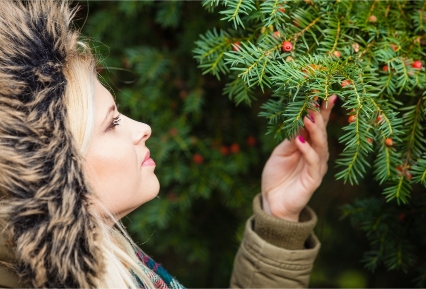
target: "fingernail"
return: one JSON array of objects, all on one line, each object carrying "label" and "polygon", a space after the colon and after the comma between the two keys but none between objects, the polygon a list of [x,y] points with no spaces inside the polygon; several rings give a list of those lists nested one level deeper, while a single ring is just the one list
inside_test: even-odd
[{"label": "fingernail", "polygon": [[305,139],[300,135],[299,134],[298,138],[300,142],[305,143]]},{"label": "fingernail", "polygon": [[337,94],[336,97],[333,103],[336,103],[338,99]]},{"label": "fingernail", "polygon": [[315,123],[315,120],[312,114],[310,114],[310,118],[313,123]]},{"label": "fingernail", "polygon": [[316,108],[319,108],[319,105],[316,103],[314,104]]}]

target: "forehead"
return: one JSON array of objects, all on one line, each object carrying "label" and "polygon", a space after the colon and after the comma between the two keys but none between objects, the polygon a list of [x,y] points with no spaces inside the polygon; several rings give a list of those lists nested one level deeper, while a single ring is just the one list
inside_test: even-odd
[{"label": "forehead", "polygon": [[96,106],[95,106],[98,113],[97,112],[98,117],[104,118],[106,112],[110,106],[115,104],[115,102],[111,94],[101,83],[97,78],[95,81],[95,95],[94,99]]}]

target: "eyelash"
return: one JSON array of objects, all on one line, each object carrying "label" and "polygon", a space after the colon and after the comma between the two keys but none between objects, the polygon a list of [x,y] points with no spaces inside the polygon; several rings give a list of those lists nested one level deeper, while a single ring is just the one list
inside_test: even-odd
[{"label": "eyelash", "polygon": [[121,114],[117,115],[119,116],[113,118],[112,122],[110,124],[107,129],[107,131],[114,128],[116,126],[118,126],[121,119],[120,118]]}]

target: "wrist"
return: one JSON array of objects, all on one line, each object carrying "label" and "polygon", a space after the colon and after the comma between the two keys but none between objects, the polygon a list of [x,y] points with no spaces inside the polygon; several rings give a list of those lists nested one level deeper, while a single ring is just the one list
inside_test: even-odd
[{"label": "wrist", "polygon": [[288,212],[285,208],[281,207],[278,210],[275,205],[271,207],[269,202],[266,197],[262,195],[262,203],[261,201],[262,210],[267,214],[274,217],[288,221],[293,222],[299,222],[299,218],[300,212],[298,213],[294,213]]}]

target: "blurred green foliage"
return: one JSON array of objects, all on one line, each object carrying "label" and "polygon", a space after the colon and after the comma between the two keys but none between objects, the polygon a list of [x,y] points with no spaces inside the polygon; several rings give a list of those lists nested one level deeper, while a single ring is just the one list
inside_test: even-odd
[{"label": "blurred green foliage", "polygon": [[[231,27],[232,22],[220,21],[221,15],[208,13],[198,1],[102,1],[76,2],[81,7],[78,24],[90,39],[95,52],[103,67],[101,74],[115,96],[121,112],[134,119],[149,124],[153,132],[147,144],[157,165],[155,172],[161,182],[159,197],[142,206],[123,220],[134,240],[151,256],[187,287],[227,287],[232,269],[233,259],[242,236],[245,221],[250,216],[252,199],[260,190],[260,178],[263,165],[276,143],[272,135],[266,135],[267,121],[258,116],[261,104],[271,97],[270,93],[252,90],[251,107],[243,103],[237,105],[228,99],[233,95],[221,95],[225,84],[212,75],[203,75],[193,57],[194,43],[207,29]],[[310,204],[320,216],[316,231],[323,245],[311,278],[311,287],[365,286],[370,287],[405,287],[412,276],[378,269],[374,275],[364,270],[358,260],[369,244],[364,236],[351,228],[348,221],[338,221],[341,216],[338,207],[351,201],[356,196],[362,197],[378,190],[374,184],[362,183],[357,188],[333,180],[334,170],[332,166]],[[331,165],[342,148],[336,140],[343,134],[339,129],[348,117],[336,107],[329,125]]]}]

